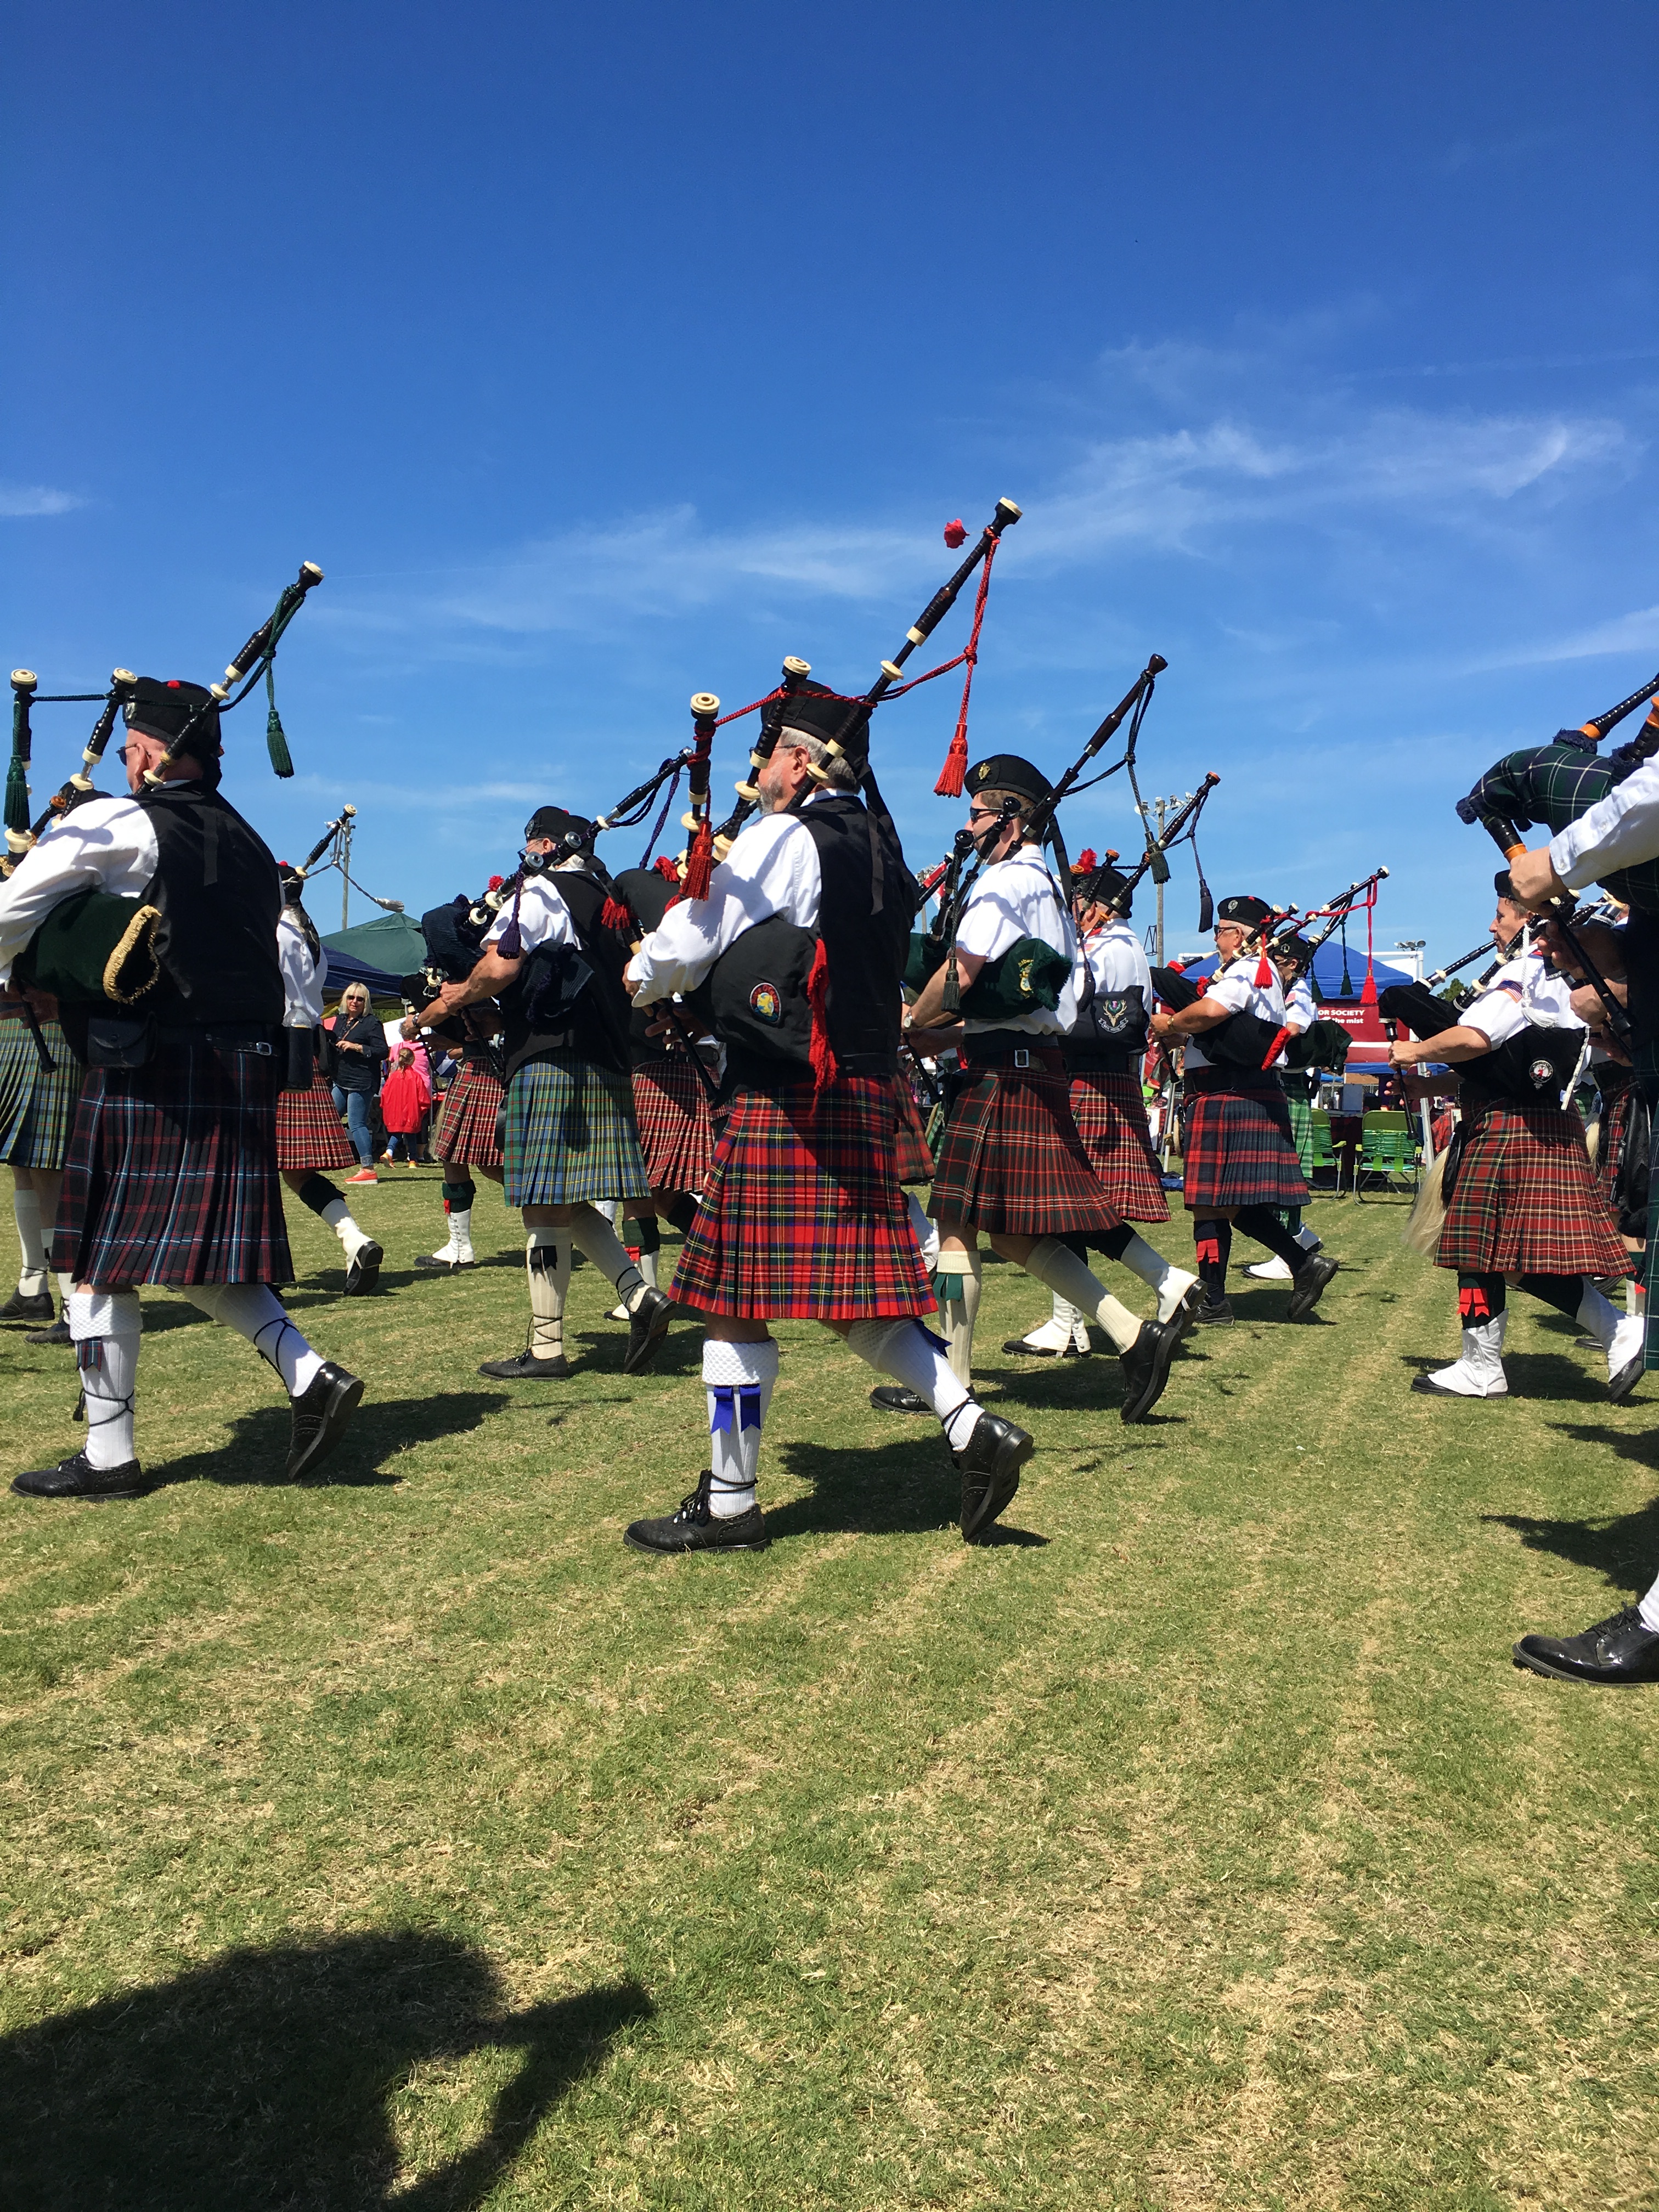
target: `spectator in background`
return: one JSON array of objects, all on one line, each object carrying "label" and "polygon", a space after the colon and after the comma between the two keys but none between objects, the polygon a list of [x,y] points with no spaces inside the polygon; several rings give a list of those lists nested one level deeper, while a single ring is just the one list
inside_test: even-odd
[{"label": "spectator in background", "polygon": [[415,1048],[406,1042],[398,1047],[395,1064],[387,1074],[380,1095],[381,1113],[388,1135],[387,1164],[397,1158],[397,1147],[402,1143],[410,1164],[422,1137],[431,1103],[431,1089],[423,1070],[416,1065]]},{"label": "spectator in background", "polygon": [[331,1085],[336,1109],[343,1117],[361,1163],[359,1173],[347,1180],[352,1182],[377,1182],[371,1112],[379,1091],[381,1069],[389,1054],[382,1024],[374,1018],[369,994],[364,984],[350,984],[343,994],[335,1013],[323,1025],[330,1033],[332,1063]]}]

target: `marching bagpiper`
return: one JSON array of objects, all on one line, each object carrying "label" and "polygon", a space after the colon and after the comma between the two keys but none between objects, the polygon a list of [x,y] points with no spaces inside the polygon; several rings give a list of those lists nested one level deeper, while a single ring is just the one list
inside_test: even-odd
[{"label": "marching bagpiper", "polygon": [[[1291,1040],[1305,1035],[1319,1018],[1311,986],[1312,945],[1295,933],[1275,936],[1269,944],[1268,955],[1279,974],[1285,999],[1285,1027]],[[1282,1056],[1276,1067],[1285,1091],[1291,1134],[1304,1182],[1311,1188],[1314,1152],[1311,1099],[1317,1082],[1315,1073],[1285,1067]],[[1305,1252],[1318,1251],[1322,1241],[1304,1224],[1301,1207],[1280,1209],[1284,1224]],[[1266,1280],[1288,1280],[1292,1269],[1277,1254],[1244,1268],[1246,1276]]]},{"label": "marching bagpiper", "polygon": [[362,1395],[362,1382],[316,1352],[286,1313],[272,1286],[292,1277],[275,1141],[285,996],[276,943],[282,899],[276,865],[261,839],[218,791],[221,749],[216,696],[192,684],[138,678],[125,707],[129,797],[89,800],[46,830],[0,890],[0,974],[8,976],[40,929],[78,894],[94,890],[131,908],[134,928],[150,915],[159,977],[131,1012],[98,1004],[66,1011],[82,1024],[88,1066],[71,1133],[52,1255],[75,1278],[69,1310],[89,1429],[84,1447],[52,1468],[18,1474],[13,1490],[41,1498],[131,1497],[148,1487],[134,1448],[134,1404],[142,1325],[137,1285],[165,1284],[248,1339],[281,1377],[293,1409],[287,1478],[310,1476],[337,1441]]},{"label": "marching bagpiper", "polygon": [[[956,921],[953,957],[930,976],[908,1012],[907,1025],[919,1036],[942,1023],[948,971],[953,962],[962,990],[963,1085],[950,1111],[929,1206],[939,1227],[939,1277],[953,1368],[966,1384],[981,1280],[977,1235],[1103,1328],[1117,1349],[1125,1382],[1122,1419],[1142,1421],[1164,1390],[1197,1285],[1133,1236],[1102,1183],[1073,1119],[1063,1041],[1077,1025],[1088,967],[1080,951],[1068,896],[1055,882],[1030,830],[1031,817],[1054,789],[1042,772],[1024,757],[1003,753],[969,769],[968,830],[985,862]],[[1066,1239],[1079,1235],[1136,1255],[1159,1289],[1159,1316],[1143,1321],[1103,1289]],[[1054,976],[1050,1003],[1024,988],[1045,957]],[[975,985],[1008,1009],[974,1012]],[[1010,990],[1005,972],[986,970],[1012,959],[1017,975]]]},{"label": "marching bagpiper", "polygon": [[506,1200],[525,1215],[531,1325],[523,1352],[481,1364],[484,1376],[510,1381],[558,1379],[568,1374],[563,1325],[572,1244],[613,1283],[630,1317],[623,1372],[641,1372],[652,1360],[672,1319],[670,1301],[644,1281],[599,1206],[603,1201],[646,1199],[649,1194],[634,1115],[627,1047],[627,1001],[620,979],[624,949],[600,920],[605,895],[581,848],[594,826],[556,805],[538,808],[526,826],[524,859],[511,896],[486,933],[482,953],[467,978],[447,983],[418,1018],[426,1026],[493,999],[501,1006],[505,1044],[504,1169]]},{"label": "marching bagpiper", "polygon": [[58,1278],[64,1310],[55,1321],[49,1257],[69,1136],[82,1075],[52,1000],[41,998],[32,1024],[23,1018],[20,1003],[0,1015],[0,1160],[12,1170],[14,1215],[21,1257],[16,1289],[0,1306],[0,1321],[32,1322],[27,1340],[37,1344],[70,1342],[66,1309],[73,1282],[64,1274]]},{"label": "marching bagpiper", "polygon": [[859,797],[868,744],[869,711],[818,686],[799,687],[783,702],[754,781],[762,817],[744,829],[709,878],[708,896],[675,903],[630,961],[627,980],[639,1008],[708,983],[718,1030],[726,1047],[730,1109],[672,1288],[675,1300],[705,1315],[704,1368],[713,1463],[674,1515],[634,1522],[626,1540],[653,1553],[761,1547],[769,1540],[756,1492],[758,1452],[779,1363],[769,1318],[820,1319],[864,1361],[923,1398],[939,1419],[962,1481],[962,1535],[980,1538],[1014,1497],[1032,1438],[979,1406],[920,1323],[934,1304],[894,1170],[895,1078],[900,1036],[901,982],[916,894],[890,817]]},{"label": "marching bagpiper", "polygon": [[[1129,1224],[1166,1223],[1170,1217],[1160,1168],[1152,1143],[1140,1078],[1154,994],[1145,948],[1129,921],[1133,896],[1129,877],[1085,851],[1072,868],[1073,884],[1081,888],[1073,907],[1080,946],[1088,969],[1079,1018],[1064,1046],[1072,1111],[1080,1138],[1113,1207],[1123,1218],[1118,1228],[1094,1237],[1069,1236],[1064,1240],[1085,1265],[1090,1243],[1135,1273],[1160,1294],[1160,1319],[1175,1311],[1197,1279],[1165,1261]],[[1051,1321],[1003,1346],[1004,1352],[1044,1357],[1085,1355],[1091,1350],[1086,1319],[1055,1291]]]},{"label": "marching bagpiper", "polygon": [[[1413,1378],[1412,1389],[1425,1395],[1485,1399],[1508,1395],[1502,1355],[1508,1320],[1505,1277],[1515,1276],[1522,1290],[1575,1318],[1602,1346],[1607,1361],[1607,1396],[1616,1402],[1627,1396],[1643,1372],[1643,1322],[1620,1315],[1596,1285],[1595,1278],[1623,1279],[1633,1271],[1590,1164],[1580,1116],[1561,1097],[1584,1055],[1585,1024],[1571,1010],[1570,988],[1529,948],[1446,1023],[1443,1005],[1422,986],[1393,986],[1381,995],[1382,1011],[1420,1032],[1390,1046],[1390,1060],[1399,1067],[1439,1060],[1459,1069],[1462,1140],[1436,1264],[1456,1272],[1462,1352],[1451,1366]],[[1505,945],[1519,937],[1528,921],[1507,869],[1495,877],[1498,904],[1491,934]]]},{"label": "marching bagpiper", "polygon": [[1286,1317],[1295,1322],[1312,1310],[1337,1271],[1337,1261],[1319,1252],[1305,1252],[1279,1217],[1279,1209],[1300,1208],[1310,1200],[1291,1135],[1283,1085],[1269,1066],[1254,1067],[1206,1052],[1201,1039],[1234,1014],[1243,1014],[1287,1036],[1283,985],[1262,945],[1274,910],[1261,898],[1240,894],[1220,900],[1216,909],[1217,969],[1194,1001],[1180,1011],[1160,1010],[1152,1018],[1152,1032],[1167,1045],[1184,1040],[1187,1123],[1183,1139],[1184,1201],[1192,1218],[1199,1271],[1206,1295],[1196,1318],[1207,1325],[1231,1323],[1235,1316],[1226,1294],[1226,1278],[1234,1227],[1286,1262],[1292,1285]]}]

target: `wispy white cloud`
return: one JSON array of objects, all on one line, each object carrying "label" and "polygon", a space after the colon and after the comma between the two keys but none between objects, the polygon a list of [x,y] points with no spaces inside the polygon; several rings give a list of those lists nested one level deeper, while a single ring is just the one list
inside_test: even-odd
[{"label": "wispy white cloud", "polygon": [[0,483],[0,518],[30,518],[56,515],[76,510],[87,503],[80,495],[46,486],[29,486]]},{"label": "wispy white cloud", "polygon": [[1495,652],[1468,665],[1472,672],[1547,665],[1638,652],[1659,653],[1659,605],[1624,614],[1581,631],[1555,638],[1526,641]]}]

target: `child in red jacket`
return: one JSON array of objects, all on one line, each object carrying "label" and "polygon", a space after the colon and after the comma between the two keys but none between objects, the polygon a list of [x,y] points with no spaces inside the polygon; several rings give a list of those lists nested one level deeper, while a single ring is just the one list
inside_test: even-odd
[{"label": "child in red jacket", "polygon": [[414,1050],[407,1044],[398,1047],[394,1066],[388,1072],[380,1093],[380,1109],[388,1139],[387,1162],[398,1157],[398,1146],[404,1146],[404,1156],[412,1164],[416,1140],[423,1132],[431,1102],[430,1086],[416,1065]]}]

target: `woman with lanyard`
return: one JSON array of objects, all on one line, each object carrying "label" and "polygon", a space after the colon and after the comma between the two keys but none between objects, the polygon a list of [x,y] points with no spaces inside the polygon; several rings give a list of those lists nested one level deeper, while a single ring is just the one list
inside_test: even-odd
[{"label": "woman with lanyard", "polygon": [[333,1062],[332,1088],[336,1109],[344,1116],[361,1164],[359,1172],[347,1180],[353,1183],[376,1182],[371,1108],[379,1095],[381,1066],[390,1055],[382,1025],[373,1016],[370,995],[366,986],[355,982],[343,993],[335,1017],[325,1026],[330,1029]]}]

